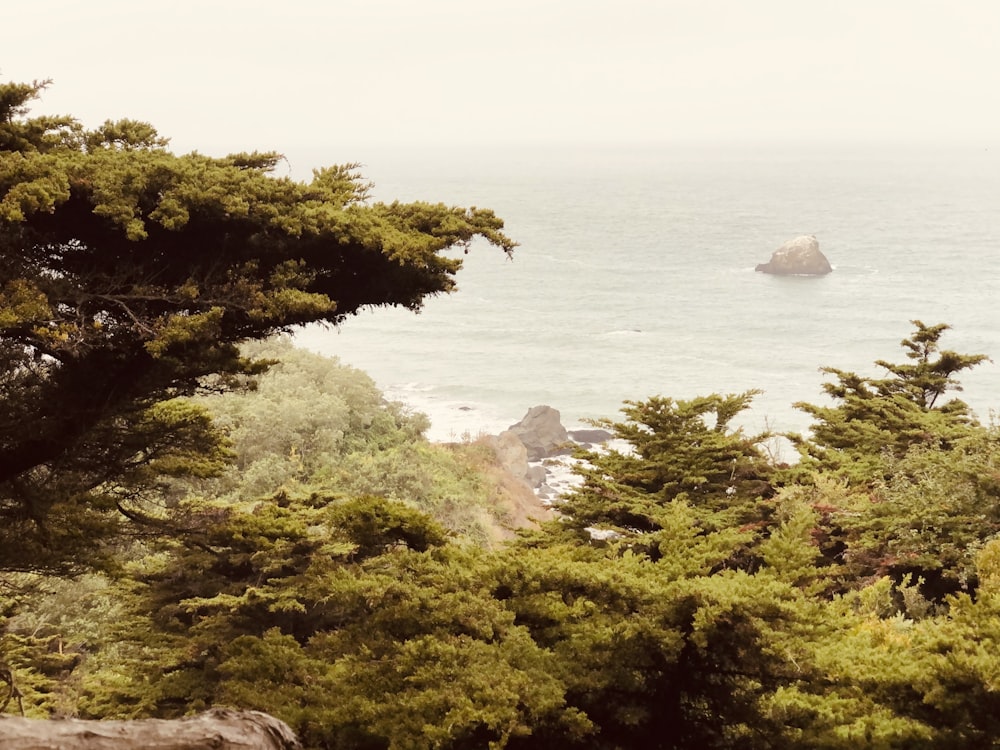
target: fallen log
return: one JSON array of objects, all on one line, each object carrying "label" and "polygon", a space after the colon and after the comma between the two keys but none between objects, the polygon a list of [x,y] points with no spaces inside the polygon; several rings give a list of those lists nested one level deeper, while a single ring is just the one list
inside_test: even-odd
[{"label": "fallen log", "polygon": [[151,719],[128,721],[102,721],[71,719],[42,720],[0,715],[0,748],[8,750],[298,750],[300,744],[287,724],[264,713],[217,708],[193,716],[175,720]]}]

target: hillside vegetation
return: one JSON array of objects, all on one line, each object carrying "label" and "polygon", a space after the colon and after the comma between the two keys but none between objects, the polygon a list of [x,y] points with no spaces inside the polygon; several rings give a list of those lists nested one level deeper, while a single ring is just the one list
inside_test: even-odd
[{"label": "hillside vegetation", "polygon": [[910,360],[878,380],[833,370],[831,407],[803,406],[818,419],[813,435],[796,437],[803,458],[794,465],[773,465],[762,448],[767,435],[747,436],[729,423],[753,402],[751,393],[677,401],[662,396],[624,405],[622,421],[603,421],[632,450],[589,453],[582,484],[561,501],[558,519],[500,542],[512,500],[486,444],[430,445],[421,435],[426,419],[382,398],[366,375],[277,341],[255,348],[253,355],[278,360],[252,391],[197,397],[226,435],[227,467],[213,477],[172,478],[163,485],[158,513],[176,533],[123,536],[111,565],[70,580],[29,573],[4,576],[2,656],[27,714],[112,718],[181,716],[216,704],[263,710],[285,720],[311,748],[637,747],[690,748],[987,747],[995,739],[1000,593],[1000,435],[947,395],[959,370],[979,362],[939,348],[945,327],[920,324],[904,345]]}]

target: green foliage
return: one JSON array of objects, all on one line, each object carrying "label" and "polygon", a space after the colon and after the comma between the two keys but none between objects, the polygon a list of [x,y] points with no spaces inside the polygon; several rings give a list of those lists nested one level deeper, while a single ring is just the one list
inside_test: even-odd
[{"label": "green foliage", "polygon": [[40,576],[36,574],[20,574],[6,577],[0,590],[1,616],[5,617],[5,628],[0,637],[0,664],[11,671],[14,686],[23,698],[16,704],[6,706],[11,713],[23,707],[26,715],[38,718],[75,715],[83,677],[82,664],[98,653],[104,659],[115,651],[114,624],[126,614],[123,604],[105,578],[90,574],[69,580]]},{"label": "green foliage", "polygon": [[1000,734],[997,707],[1000,694],[1000,670],[995,655],[1000,642],[1000,602],[996,585],[998,540],[993,540],[978,554],[979,576],[984,583],[975,599],[964,593],[951,597],[946,615],[922,621],[914,634],[913,647],[923,654],[922,669],[914,676],[913,687],[920,697],[926,713],[938,728],[940,747],[971,748],[992,746]]},{"label": "green foliage", "polygon": [[897,582],[907,575],[923,578],[923,588],[929,597],[939,601],[948,593],[974,590],[976,583],[976,555],[1000,530],[1000,436],[995,429],[982,431],[957,441],[949,448],[914,446],[903,457],[884,463],[886,478],[875,481],[870,495],[839,520],[845,545],[844,559],[853,578],[862,579],[872,576],[891,575]]},{"label": "green foliage", "polygon": [[174,399],[151,403],[129,414],[94,426],[86,439],[75,444],[73,451],[34,469],[7,484],[10,493],[0,498],[0,518],[5,523],[0,531],[0,570],[76,572],[88,567],[108,566],[125,529],[123,519],[146,522],[146,532],[154,532],[165,519],[159,492],[168,478],[181,475],[207,477],[220,472],[230,456],[225,442],[202,407]]},{"label": "green foliage", "polygon": [[0,152],[22,152],[45,151],[63,145],[71,146],[78,143],[81,130],[80,124],[68,117],[41,117],[26,119],[30,102],[38,98],[51,82],[47,80],[29,83],[12,83],[0,84]]},{"label": "green foliage", "polygon": [[133,613],[119,669],[89,672],[79,705],[85,714],[130,715],[137,710],[168,716],[222,702],[269,711],[292,724],[311,747],[651,747],[771,747],[781,743],[788,730],[774,717],[793,714],[788,700],[775,698],[777,687],[792,689],[816,711],[795,713],[797,725],[816,732],[816,716],[840,706],[835,728],[860,721],[860,710],[878,709],[891,720],[893,711],[875,700],[848,702],[838,684],[816,691],[818,667],[847,669],[824,652],[843,632],[826,608],[766,569],[756,574],[713,571],[734,540],[725,533],[696,534],[692,514],[682,502],[670,506],[674,539],[657,562],[621,546],[529,542],[498,554],[452,545],[430,520],[396,503],[370,498],[341,503],[322,498],[280,498],[240,508],[229,504],[202,504],[188,508],[190,524],[198,533],[130,566]]},{"label": "green foliage", "polygon": [[272,363],[267,372],[256,379],[253,389],[202,396],[197,403],[207,409],[231,442],[236,457],[232,469],[212,492],[240,497],[254,497],[274,492],[289,482],[307,485],[355,452],[368,452],[372,447],[384,448],[417,440],[426,426],[426,417],[405,412],[400,405],[386,402],[369,376],[355,369],[339,365],[337,361],[294,348],[289,339],[279,338],[244,347],[245,356]]},{"label": "green foliage", "polygon": [[434,445],[421,438],[427,424],[426,416],[409,412],[400,404],[386,401],[369,376],[334,360],[294,348],[289,340],[280,338],[244,347],[246,355],[275,363],[256,380],[254,389],[203,396],[196,401],[212,415],[215,424],[226,433],[235,459],[218,477],[173,482],[169,495],[178,498],[197,494],[235,501],[272,495],[280,491],[302,494],[317,492],[339,497],[376,496],[393,499],[424,511],[451,530],[484,545],[503,535],[513,497],[494,467],[495,454],[488,446],[472,444]]},{"label": "green foliage", "polygon": [[814,593],[819,593],[824,586],[824,576],[822,554],[816,538],[816,531],[820,522],[819,513],[808,503],[786,491],[778,500],[778,510],[773,521],[778,524],[767,538],[760,543],[757,551],[765,566],[780,580]]},{"label": "green foliage", "polygon": [[753,575],[740,571],[718,571],[711,561],[727,557],[723,534],[688,534],[683,543],[665,546],[659,560],[632,553],[625,545],[538,545],[537,538],[502,561],[496,595],[508,602],[537,641],[556,656],[568,703],[581,711],[599,728],[586,747],[717,748],[795,747],[854,748],[873,738],[877,747],[916,747],[933,733],[926,723],[899,710],[897,691],[871,692],[865,683],[886,681],[879,671],[895,660],[894,669],[911,668],[909,652],[871,636],[867,628],[881,628],[881,619],[861,614],[847,603],[817,599],[800,574],[808,564],[803,554],[793,567],[779,557],[781,549],[803,544],[807,515],[795,508],[781,528],[783,538],[769,549],[769,562]]},{"label": "green foliage", "polygon": [[963,355],[940,348],[939,340],[949,325],[928,326],[914,319],[915,333],[900,342],[912,364],[894,364],[881,360],[876,363],[888,370],[890,377],[876,380],[827,366],[823,371],[836,376],[838,382],[823,384],[824,391],[836,401],[832,407],[801,403],[795,405],[815,418],[810,437],[791,436],[803,457],[795,471],[819,470],[837,473],[854,483],[865,484],[881,475],[883,457],[900,458],[910,447],[919,445],[949,448],[958,440],[975,432],[979,425],[964,402],[955,398],[939,404],[939,399],[949,391],[961,390],[954,375],[987,360],[986,355]]},{"label": "green foliage", "polygon": [[175,715],[197,707],[221,703],[268,710],[293,725],[310,747],[505,747],[510,739],[547,731],[558,735],[589,732],[589,722],[565,707],[561,685],[552,673],[552,658],[534,642],[506,608],[490,596],[481,552],[446,545],[446,535],[430,519],[397,503],[371,498],[340,504],[324,498],[284,498],[243,508],[205,504],[188,509],[191,525],[199,529],[186,545],[171,543],[156,557],[137,561],[131,571],[139,584],[133,594],[138,613],[154,613],[144,627],[134,627],[127,657],[129,684],[101,672],[91,677],[83,709],[128,715],[136,704],[161,715]]},{"label": "green foliage", "polygon": [[[477,236],[509,253],[514,248],[492,211],[428,204],[372,203],[354,165],[317,170],[308,184],[273,175],[279,155],[255,153],[212,158],[198,154],[174,155],[150,125],[123,119],[88,131],[70,118],[28,118],[28,107],[47,84],[0,84],[0,361],[0,526],[1,570],[85,563],[82,547],[67,541],[76,514],[97,545],[119,530],[117,497],[107,500],[105,487],[128,487],[135,462],[142,462],[151,440],[163,445],[184,442],[186,425],[161,420],[157,437],[135,429],[162,402],[194,393],[214,374],[213,388],[233,383],[260,370],[240,355],[237,345],[314,321],[336,323],[367,306],[398,305],[416,310],[427,295],[450,291],[462,259],[444,251],[467,248]],[[135,503],[155,500],[144,488],[129,488]],[[218,439],[203,433],[207,454],[217,450]]]},{"label": "green foliage", "polygon": [[622,423],[605,420],[594,423],[612,431],[615,437],[629,442],[630,451],[587,452],[583,486],[571,494],[560,509],[572,529],[599,528],[626,535],[640,535],[656,531],[664,527],[659,517],[670,503],[686,499],[706,527],[714,529],[736,526],[757,520],[757,501],[771,493],[768,478],[772,470],[759,446],[767,435],[748,437],[739,429],[730,429],[731,420],[748,407],[756,391],[735,395],[713,395],[682,402],[658,396],[643,402],[627,402],[623,412],[628,419]]}]

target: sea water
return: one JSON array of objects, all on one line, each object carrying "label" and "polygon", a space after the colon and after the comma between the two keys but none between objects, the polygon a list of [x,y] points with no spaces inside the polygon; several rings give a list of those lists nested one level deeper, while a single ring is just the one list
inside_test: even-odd
[{"label": "sea water", "polygon": [[[762,392],[739,423],[750,431],[807,432],[811,420],[795,402],[825,403],[823,365],[883,377],[874,360],[906,361],[899,342],[913,331],[911,320],[952,325],[941,342],[949,350],[1000,356],[1000,156],[974,146],[737,146],[729,145],[377,150],[359,156],[376,200],[422,200],[493,208],[506,222],[506,232],[520,244],[511,259],[485,243],[475,243],[458,278],[458,292],[429,299],[419,314],[399,309],[368,309],[334,329],[311,326],[296,334],[297,343],[368,372],[387,395],[431,416],[431,439],[450,440],[505,429],[536,403],[558,408],[568,428],[596,418],[619,418],[623,402],[659,395],[682,399],[715,393]],[[780,244],[801,234],[814,234],[835,270],[824,277],[780,277],[754,272]],[[1000,405],[1000,372],[997,364],[986,363],[961,375],[965,399],[983,421]]]}]

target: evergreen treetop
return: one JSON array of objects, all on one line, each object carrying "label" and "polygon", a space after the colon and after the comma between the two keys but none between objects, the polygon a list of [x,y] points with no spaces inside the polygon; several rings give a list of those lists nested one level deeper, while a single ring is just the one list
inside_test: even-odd
[{"label": "evergreen treetop", "polygon": [[794,405],[816,419],[809,437],[791,436],[803,457],[798,470],[819,468],[837,470],[853,482],[866,483],[879,476],[882,457],[899,458],[914,445],[939,445],[946,448],[975,432],[980,426],[966,403],[956,398],[944,401],[942,397],[950,391],[962,391],[955,375],[988,360],[985,354],[964,355],[940,347],[940,337],[951,327],[945,324],[927,326],[919,320],[913,320],[916,331],[900,343],[911,363],[896,364],[881,359],[875,363],[889,371],[889,377],[873,378],[831,367],[822,368],[823,372],[836,376],[836,382],[823,383],[823,389],[834,401],[833,405],[821,405],[799,402]]}]

